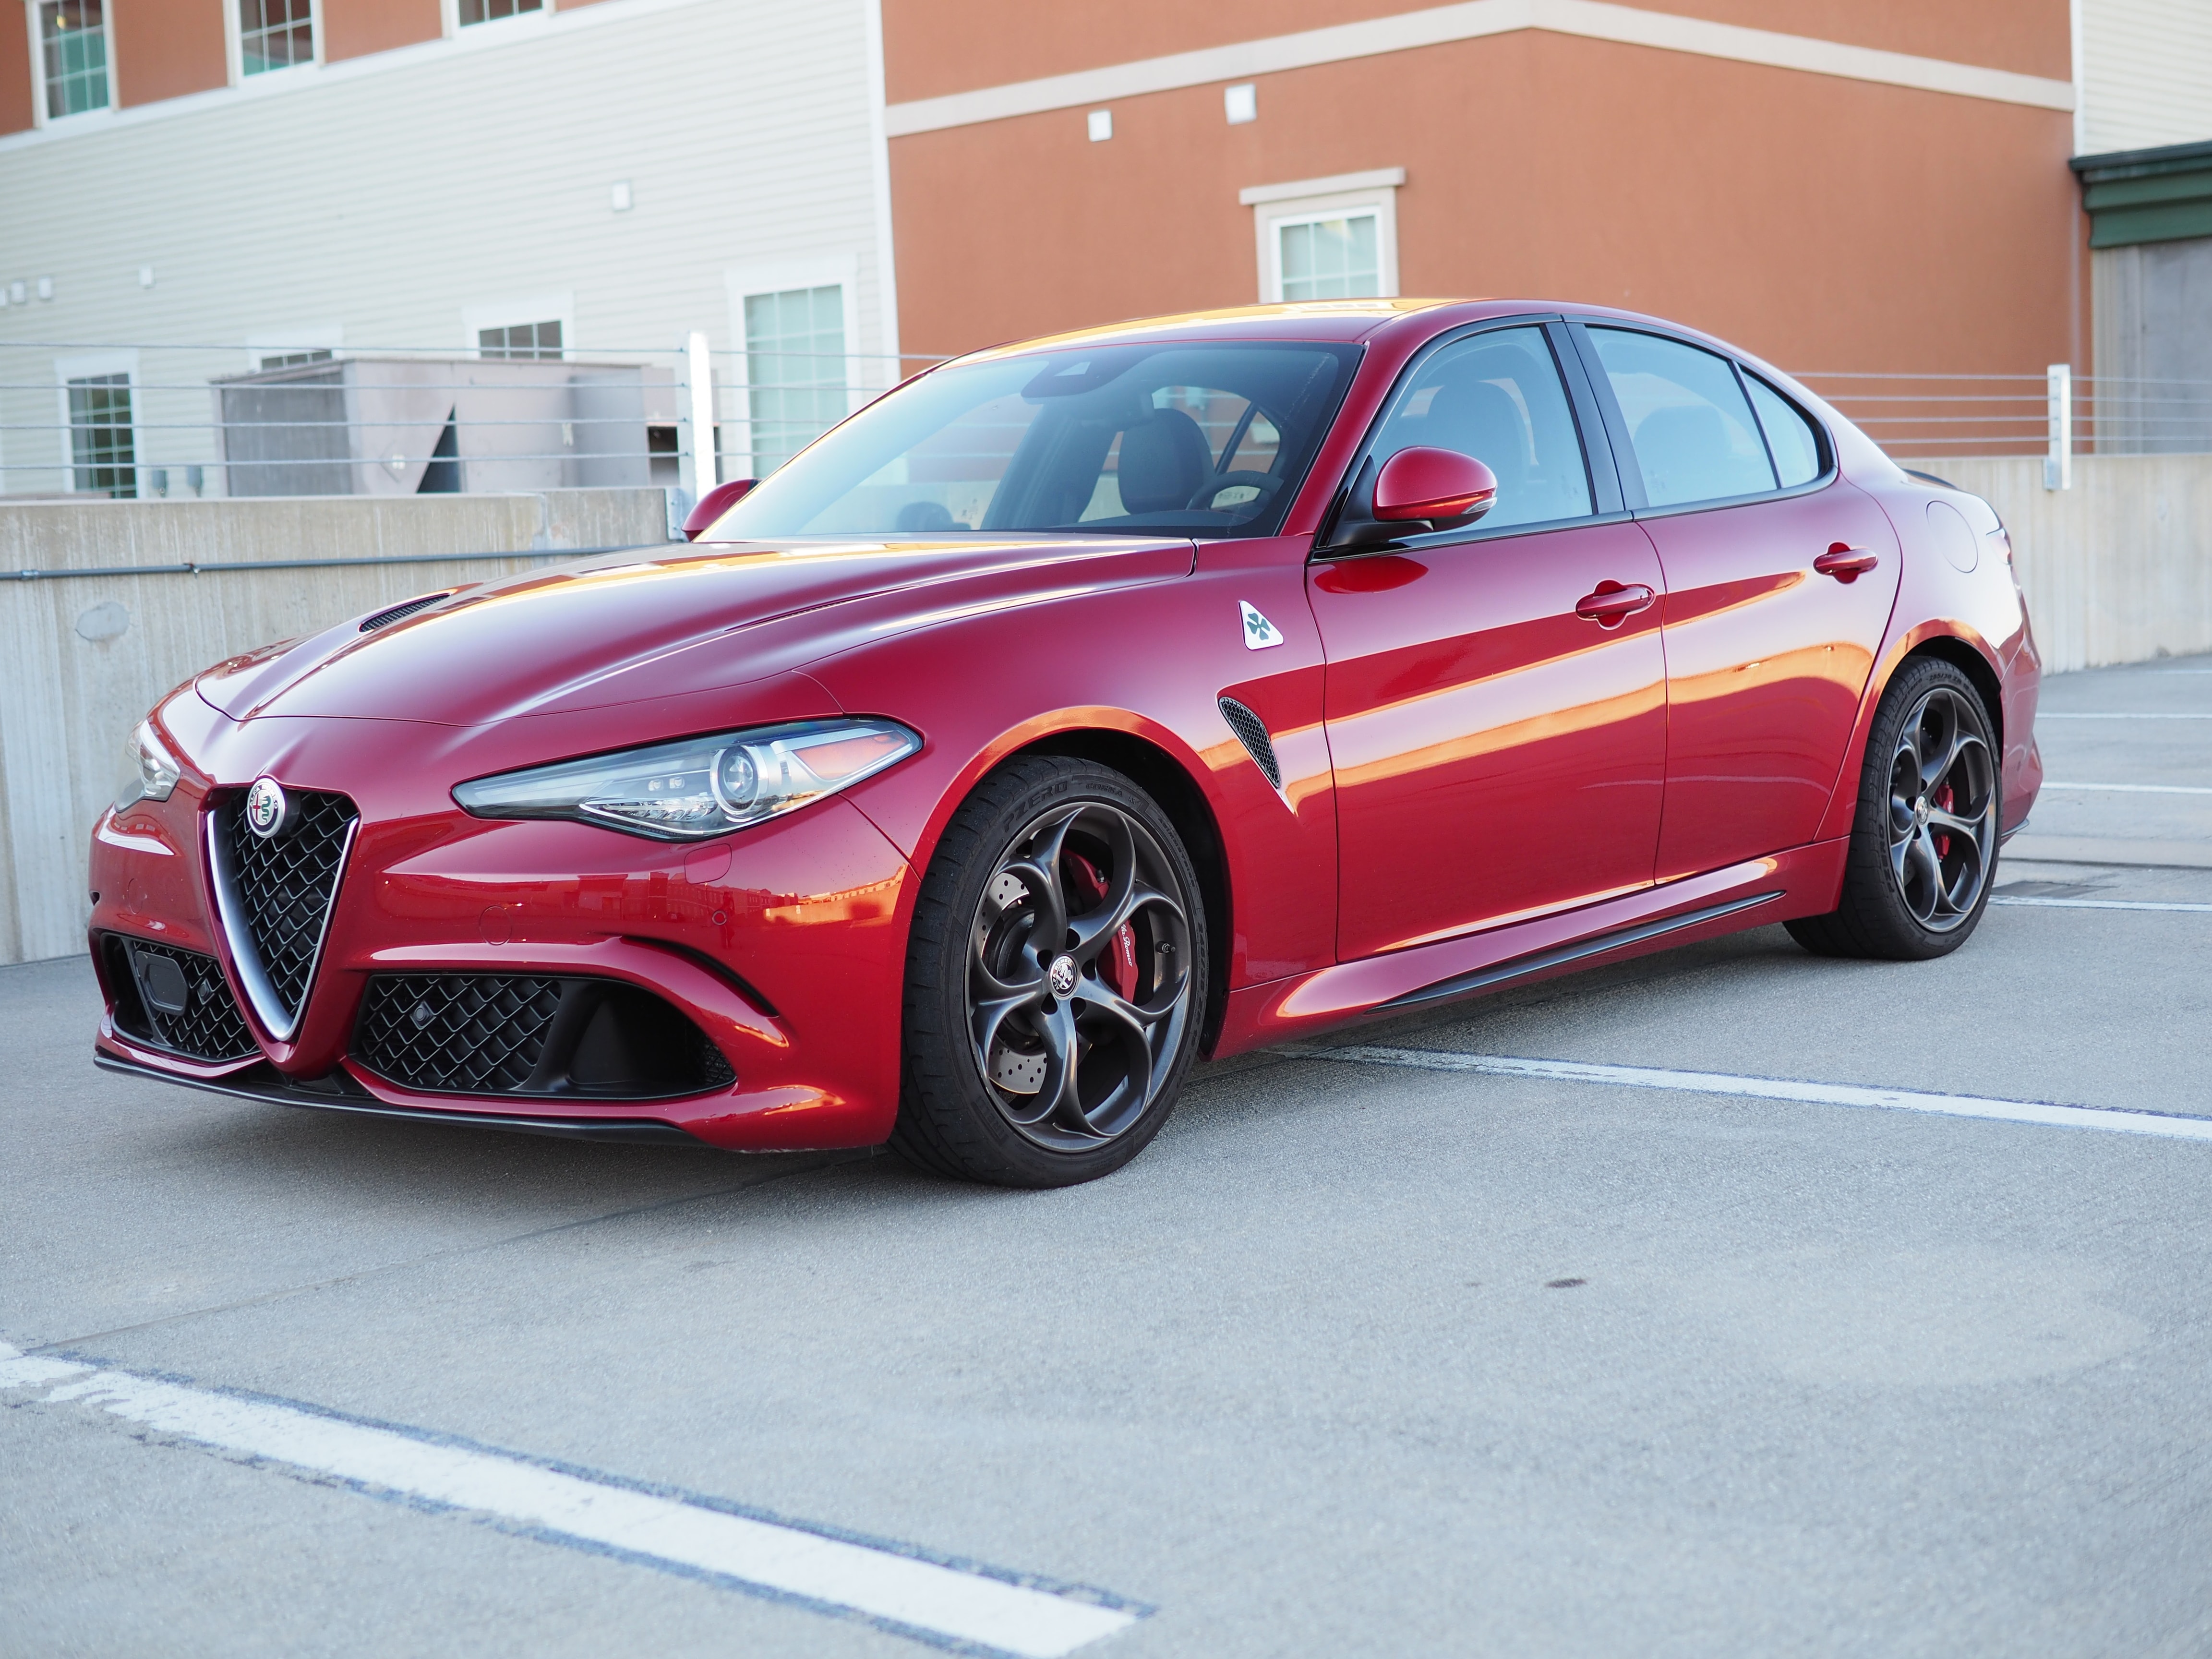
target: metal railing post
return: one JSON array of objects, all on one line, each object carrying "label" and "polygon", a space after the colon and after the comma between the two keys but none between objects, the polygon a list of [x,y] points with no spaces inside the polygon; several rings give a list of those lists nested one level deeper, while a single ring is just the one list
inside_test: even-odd
[{"label": "metal railing post", "polygon": [[2047,491],[2070,489],[2073,447],[2071,374],[2070,364],[2051,364],[2047,369],[2047,403],[2048,449],[2045,465],[2044,485]]},{"label": "metal railing post", "polygon": [[683,484],[695,503],[720,483],[712,364],[708,337],[704,332],[694,331],[689,335],[686,346],[688,398],[679,463]]}]

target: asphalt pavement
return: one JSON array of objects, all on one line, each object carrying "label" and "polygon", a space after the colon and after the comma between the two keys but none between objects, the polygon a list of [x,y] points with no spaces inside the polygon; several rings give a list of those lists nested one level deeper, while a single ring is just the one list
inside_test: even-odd
[{"label": "asphalt pavement", "polygon": [[1071,1192],[1019,1194],[938,1182],[884,1155],[753,1158],[362,1121],[203,1096],[93,1070],[91,974],[75,960],[0,969],[0,1654],[907,1655],[939,1647],[1095,1656],[2195,1655],[2212,1651],[2212,1234],[2203,1220],[2212,1171],[2212,658],[2053,678],[2040,730],[2051,787],[1999,873],[1998,902],[1961,952],[1926,965],[1825,962],[1771,927],[1342,1036],[1335,1054],[1255,1054],[1202,1069],[1163,1137],[1123,1173]]}]

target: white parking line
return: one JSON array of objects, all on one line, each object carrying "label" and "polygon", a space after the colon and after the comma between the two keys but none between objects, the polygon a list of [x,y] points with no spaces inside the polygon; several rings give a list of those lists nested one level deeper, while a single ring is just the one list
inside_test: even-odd
[{"label": "white parking line", "polygon": [[2212,913],[2212,903],[2106,900],[2028,896],[2008,896],[2001,893],[1993,895],[1989,901],[1992,905],[2133,911]]},{"label": "white parking line", "polygon": [[77,1401],[185,1440],[337,1480],[370,1492],[476,1514],[510,1530],[865,1621],[884,1630],[962,1651],[1051,1659],[1133,1624],[1148,1610],[1098,1593],[920,1555],[904,1547],[836,1534],[687,1494],[674,1494],[416,1431],[362,1421],[264,1396],[222,1392],[66,1359],[26,1356],[0,1344],[0,1390],[46,1387],[48,1402]]},{"label": "white parking line", "polygon": [[1409,1067],[1437,1071],[1547,1079],[1613,1085],[1898,1110],[2212,1141],[2212,1119],[1784,1079],[1370,1045],[1332,1048],[1291,1046],[1276,1051],[1292,1057]]},{"label": "white parking line", "polygon": [[2035,718],[2039,720],[2212,720],[2212,712],[2139,713],[2122,712],[2079,712],[2039,711]]},{"label": "white parking line", "polygon": [[2069,782],[2060,782],[2046,779],[2039,787],[2048,790],[2191,795],[2212,795],[2212,787]]}]

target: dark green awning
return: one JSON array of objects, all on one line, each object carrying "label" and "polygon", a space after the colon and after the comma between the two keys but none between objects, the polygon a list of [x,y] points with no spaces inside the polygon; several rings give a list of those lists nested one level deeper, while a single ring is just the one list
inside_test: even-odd
[{"label": "dark green awning", "polygon": [[2212,141],[2077,157],[2069,163],[2081,182],[2085,208],[2092,216],[2091,246],[2103,248],[2212,236]]}]

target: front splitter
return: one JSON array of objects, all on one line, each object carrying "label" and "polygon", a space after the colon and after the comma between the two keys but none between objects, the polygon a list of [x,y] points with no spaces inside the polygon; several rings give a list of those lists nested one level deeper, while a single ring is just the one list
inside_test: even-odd
[{"label": "front splitter", "polygon": [[94,1049],[94,1061],[102,1069],[244,1099],[368,1116],[606,1142],[640,1142],[709,1149],[709,1144],[672,1123],[652,1119],[531,1116],[398,1106],[361,1097],[326,1094],[293,1085],[266,1065],[216,1079],[204,1079],[162,1070]]}]

